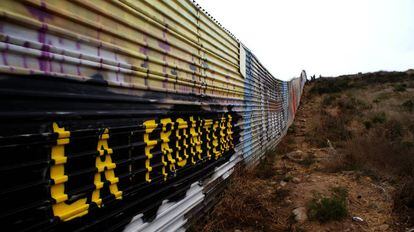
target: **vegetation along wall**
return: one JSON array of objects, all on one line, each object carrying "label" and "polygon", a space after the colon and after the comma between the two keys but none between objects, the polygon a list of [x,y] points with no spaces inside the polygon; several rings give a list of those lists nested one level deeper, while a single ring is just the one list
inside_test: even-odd
[{"label": "vegetation along wall", "polygon": [[150,1],[120,0],[23,1],[1,0],[0,5],[0,102],[0,177],[2,181],[0,192],[0,222],[3,227],[23,231],[50,230],[54,231],[93,230],[158,231],[185,228],[190,218],[212,203],[236,164],[255,164],[267,150],[273,149],[292,121],[307,77],[303,71],[299,78],[286,82],[277,80],[260,63],[256,57],[225,29],[194,3],[186,0]]}]

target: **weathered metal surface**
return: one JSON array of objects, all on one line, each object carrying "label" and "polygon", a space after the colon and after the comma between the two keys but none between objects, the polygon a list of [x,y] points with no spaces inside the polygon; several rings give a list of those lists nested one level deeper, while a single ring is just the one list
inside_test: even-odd
[{"label": "weathered metal surface", "polygon": [[293,120],[306,77],[305,73],[289,82],[278,81],[263,67],[255,56],[227,31],[220,26],[195,4],[185,0],[157,1],[109,0],[101,1],[67,0],[52,1],[30,0],[23,1],[1,0],[0,5],[0,47],[2,55],[0,62],[0,154],[0,176],[3,182],[0,192],[0,222],[5,227],[15,231],[57,230],[78,230],[173,231],[185,228],[187,221],[212,203],[237,163],[254,164],[268,150],[274,148]]}]

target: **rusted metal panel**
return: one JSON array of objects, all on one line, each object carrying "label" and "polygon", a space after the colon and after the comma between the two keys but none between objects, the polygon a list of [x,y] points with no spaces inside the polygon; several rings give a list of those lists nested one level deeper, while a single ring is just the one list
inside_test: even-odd
[{"label": "rusted metal panel", "polygon": [[264,68],[253,54],[194,3],[186,0],[156,1],[108,0],[96,1],[67,0],[53,1],[31,0],[22,1],[4,0],[0,2],[0,47],[2,55],[0,62],[0,152],[3,156],[0,162],[0,177],[4,180],[0,193],[0,221],[7,229],[25,231],[97,230],[156,231],[169,231],[184,229],[190,218],[198,215],[205,206],[210,206],[237,164],[242,163],[253,165],[269,150],[274,148],[293,120],[306,77],[304,71],[300,77],[289,82],[278,81]]}]

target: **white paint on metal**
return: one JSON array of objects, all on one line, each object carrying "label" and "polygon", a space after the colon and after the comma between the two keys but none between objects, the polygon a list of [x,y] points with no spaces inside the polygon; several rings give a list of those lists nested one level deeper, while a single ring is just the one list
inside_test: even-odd
[{"label": "white paint on metal", "polygon": [[203,188],[198,182],[194,182],[191,186],[189,190],[187,190],[186,195],[183,199],[177,202],[170,202],[165,200],[159,208],[157,212],[156,218],[150,223],[146,222],[144,223],[142,219],[142,214],[139,214],[133,218],[133,220],[125,227],[124,232],[153,231],[178,231],[184,226],[187,221],[184,216],[189,210],[193,208],[198,204],[202,202],[204,198]]}]

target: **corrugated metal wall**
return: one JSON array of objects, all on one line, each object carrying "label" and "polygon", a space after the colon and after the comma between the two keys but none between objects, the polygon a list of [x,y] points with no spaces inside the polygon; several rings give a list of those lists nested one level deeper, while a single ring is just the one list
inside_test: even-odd
[{"label": "corrugated metal wall", "polygon": [[253,54],[194,3],[186,0],[155,1],[113,0],[57,0],[53,1],[31,0],[22,1],[2,0],[0,4],[0,47],[2,55],[0,62],[0,155],[0,176],[3,182],[0,192],[0,221],[3,227],[14,231],[53,230],[81,230],[171,231],[184,229],[190,218],[211,206],[237,163],[254,164],[268,150],[273,148],[284,134],[294,117],[307,76],[303,71],[300,77],[289,82],[278,81],[264,68]]}]

